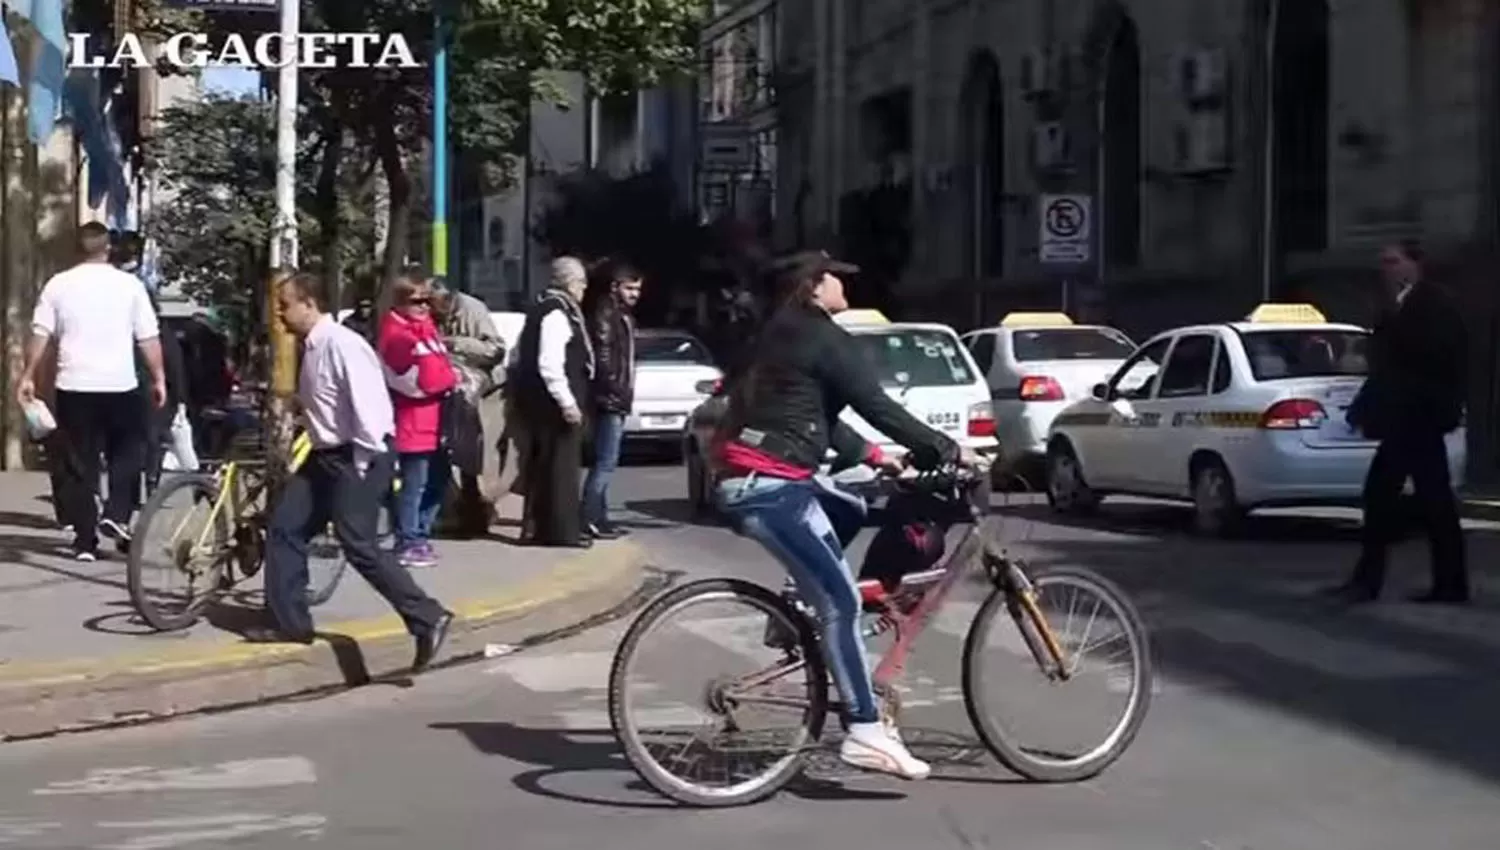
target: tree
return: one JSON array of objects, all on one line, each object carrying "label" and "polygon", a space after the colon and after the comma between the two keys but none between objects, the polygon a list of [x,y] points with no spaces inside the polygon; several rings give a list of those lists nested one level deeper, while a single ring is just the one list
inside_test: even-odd
[{"label": "tree", "polygon": [[555,200],[538,219],[534,235],[555,256],[572,255],[593,263],[609,259],[631,262],[649,281],[638,312],[645,324],[660,324],[668,319],[675,293],[698,291],[700,258],[707,246],[705,229],[698,224],[695,213],[680,206],[672,175],[664,169],[655,169],[619,179],[598,172],[584,171],[562,176],[555,187]]},{"label": "tree", "polygon": [[[175,105],[163,111],[157,133],[147,144],[147,156],[159,173],[161,201],[147,229],[161,249],[161,273],[165,279],[180,282],[187,294],[202,303],[227,303],[242,297],[265,272],[274,213],[275,139],[273,106],[255,99],[208,93],[201,100]],[[300,185],[310,185],[312,173],[305,156],[313,141],[309,138],[302,146]]]},{"label": "tree", "polygon": [[[344,32],[403,33],[419,56],[432,57],[433,2],[443,2],[452,27],[450,58],[450,143],[490,166],[486,188],[500,189],[510,177],[504,170],[534,101],[557,101],[561,95],[537,71],[576,68],[584,73],[591,91],[601,94],[652,85],[663,76],[689,66],[696,58],[696,30],[707,11],[703,0],[362,0],[304,0],[308,28]],[[409,238],[416,197],[410,172],[414,159],[431,143],[432,81],[430,69],[334,69],[311,70],[305,75],[312,111],[325,136],[336,134],[367,152],[383,173],[390,193],[385,264],[387,273],[395,272]]]}]

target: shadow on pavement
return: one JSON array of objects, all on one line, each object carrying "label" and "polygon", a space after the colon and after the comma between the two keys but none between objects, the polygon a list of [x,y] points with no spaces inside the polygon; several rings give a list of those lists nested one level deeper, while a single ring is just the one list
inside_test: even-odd
[{"label": "shadow on pavement", "polygon": [[[1036,568],[1050,564],[1090,566],[1120,583],[1138,602],[1151,631],[1161,674],[1309,721],[1455,766],[1500,785],[1500,740],[1486,733],[1500,709],[1500,683],[1492,679],[1500,646],[1500,603],[1485,595],[1485,576],[1500,547],[1494,532],[1471,529],[1466,540],[1478,601],[1467,608],[1431,607],[1392,601],[1354,609],[1322,600],[1315,591],[1343,580],[1356,555],[1357,525],[1298,518],[1266,517],[1250,539],[1217,541],[1175,536],[1170,525],[1139,533],[1139,540],[1056,538],[1011,544],[1013,549]],[[1425,542],[1394,546],[1385,599],[1396,600],[1428,584],[1428,560]]]},{"label": "shadow on pavement", "polygon": [[[504,722],[434,723],[430,728],[461,733],[477,751],[490,755],[496,755],[537,768],[517,774],[512,780],[516,787],[528,793],[569,802],[616,808],[675,809],[683,807],[673,801],[657,796],[629,767],[611,730],[532,729]],[[905,794],[887,789],[848,788],[834,780],[803,775],[787,786],[785,792],[806,800],[879,801],[905,798]],[[610,798],[586,795],[553,787],[557,777],[572,773],[594,773],[612,771],[629,777],[619,787],[628,794]]]}]

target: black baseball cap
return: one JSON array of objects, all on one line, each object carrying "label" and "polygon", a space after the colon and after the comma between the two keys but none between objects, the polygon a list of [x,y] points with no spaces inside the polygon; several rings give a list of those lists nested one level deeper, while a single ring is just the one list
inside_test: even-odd
[{"label": "black baseball cap", "polygon": [[773,261],[772,268],[777,274],[793,276],[801,278],[810,277],[820,277],[823,273],[842,274],[855,274],[860,272],[860,266],[839,260],[831,256],[826,250],[805,250],[796,252]]}]

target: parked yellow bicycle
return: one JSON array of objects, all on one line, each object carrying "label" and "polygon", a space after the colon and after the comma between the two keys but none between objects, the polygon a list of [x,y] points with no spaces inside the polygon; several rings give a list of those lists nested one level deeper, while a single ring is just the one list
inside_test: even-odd
[{"label": "parked yellow bicycle", "polygon": [[[266,497],[268,482],[266,460],[230,459],[203,471],[165,479],[143,507],[133,533],[128,558],[127,581],[132,603],[142,619],[157,631],[175,631],[194,625],[205,607],[234,587],[238,581],[253,577],[263,566],[268,512]],[[310,541],[308,604],[318,606],[332,597],[347,565],[330,527]],[[145,578],[149,566],[170,577],[185,577],[189,586],[181,592],[164,592],[148,588]],[[294,471],[308,459],[312,443],[303,431],[293,441],[290,469]],[[180,496],[191,497],[188,515],[177,522],[169,516],[169,502]],[[151,531],[164,527],[171,529],[165,542],[155,542]],[[192,521],[199,508],[206,508],[205,521],[195,526]],[[165,555],[165,565],[153,562],[156,555]]]}]

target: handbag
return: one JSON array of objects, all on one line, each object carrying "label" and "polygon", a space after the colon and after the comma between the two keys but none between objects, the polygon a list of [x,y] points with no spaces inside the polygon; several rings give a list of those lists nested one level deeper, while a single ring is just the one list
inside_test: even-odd
[{"label": "handbag", "polygon": [[451,391],[443,396],[440,409],[440,447],[448,453],[451,463],[464,473],[477,475],[482,467],[482,425],[477,407],[471,404],[462,392]]}]

